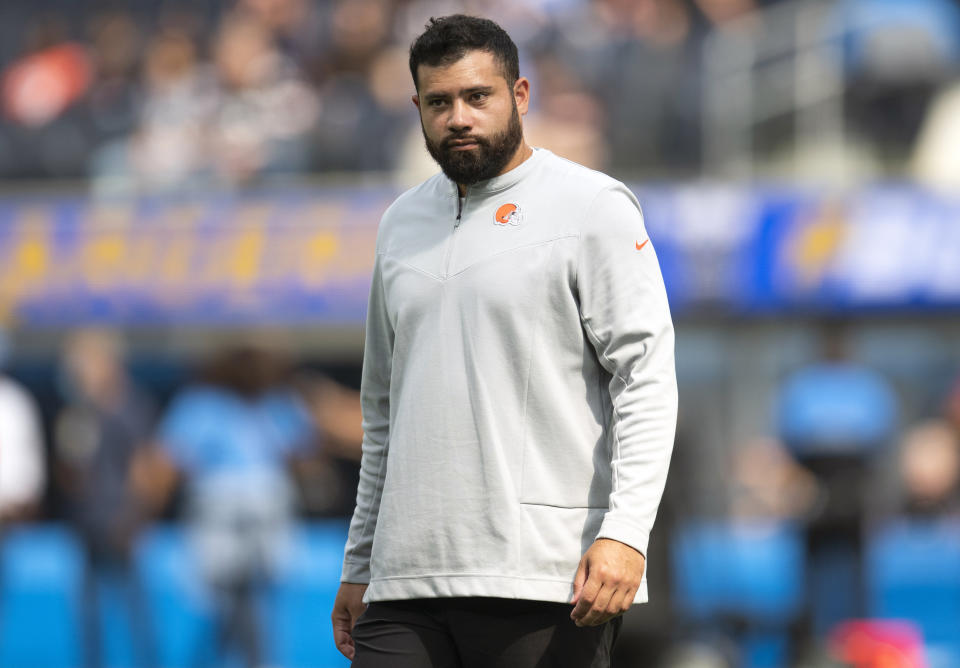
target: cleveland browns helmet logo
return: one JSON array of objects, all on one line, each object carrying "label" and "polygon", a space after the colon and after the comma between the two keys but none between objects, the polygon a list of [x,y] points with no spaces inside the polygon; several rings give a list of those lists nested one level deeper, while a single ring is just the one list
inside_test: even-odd
[{"label": "cleveland browns helmet logo", "polygon": [[518,205],[513,203],[508,203],[500,206],[497,210],[495,216],[495,223],[500,226],[507,225],[519,226],[523,220],[521,211]]}]

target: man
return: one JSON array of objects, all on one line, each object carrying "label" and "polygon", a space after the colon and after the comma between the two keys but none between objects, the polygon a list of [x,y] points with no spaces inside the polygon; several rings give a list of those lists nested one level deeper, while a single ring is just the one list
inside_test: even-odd
[{"label": "man", "polygon": [[136,564],[136,543],[149,518],[133,479],[138,459],[142,457],[150,440],[155,414],[153,401],[130,377],[124,364],[123,341],[114,331],[84,328],[68,335],[63,350],[60,372],[64,403],[55,420],[53,468],[66,515],[85,551],[82,606],[84,665],[89,668],[105,665],[102,626],[98,611],[102,603],[104,587],[108,582],[118,586],[130,625],[131,648],[136,652],[137,665],[146,668],[157,664],[149,626],[146,595]]},{"label": "man", "polygon": [[153,453],[153,477],[166,482],[153,493],[157,499],[168,498],[180,480],[185,500],[185,516],[200,573],[211,594],[216,641],[212,657],[217,665],[224,665],[232,652],[240,653],[243,667],[261,666],[264,652],[255,603],[277,573],[279,559],[287,545],[294,512],[294,490],[288,467],[291,461],[309,447],[315,437],[306,407],[288,385],[286,364],[273,353],[254,345],[223,346],[210,360],[200,381],[181,390],[172,400],[158,427],[159,450]]},{"label": "man", "polygon": [[676,398],[672,326],[661,276],[635,197],[621,183],[524,143],[521,120],[530,100],[530,81],[519,76],[516,46],[492,21],[457,15],[432,20],[411,48],[410,64],[425,141],[443,172],[405,193],[384,214],[379,233],[368,317],[362,387],[364,437],[360,484],[332,619],[337,647],[359,667],[462,667],[606,666],[622,612],[645,599],[644,554],[665,480],[675,430]]}]

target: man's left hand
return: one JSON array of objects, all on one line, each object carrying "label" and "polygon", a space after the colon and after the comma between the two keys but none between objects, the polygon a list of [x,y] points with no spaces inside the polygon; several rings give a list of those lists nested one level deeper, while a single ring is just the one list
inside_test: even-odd
[{"label": "man's left hand", "polygon": [[592,626],[602,624],[629,609],[640,585],[645,566],[645,557],[637,550],[616,540],[600,538],[596,540],[582,557],[574,580],[574,593],[571,602],[574,606],[571,617],[577,626]]}]

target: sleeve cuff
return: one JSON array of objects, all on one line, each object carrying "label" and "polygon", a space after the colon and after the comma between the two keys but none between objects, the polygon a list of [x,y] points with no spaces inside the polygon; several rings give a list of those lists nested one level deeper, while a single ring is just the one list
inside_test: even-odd
[{"label": "sleeve cuff", "polygon": [[370,576],[369,564],[365,562],[355,562],[344,560],[340,581],[343,583],[362,584],[369,584]]},{"label": "sleeve cuff", "polygon": [[646,557],[649,538],[649,531],[639,526],[635,522],[616,517],[609,512],[605,517],[596,538],[603,538],[615,540],[634,548]]}]

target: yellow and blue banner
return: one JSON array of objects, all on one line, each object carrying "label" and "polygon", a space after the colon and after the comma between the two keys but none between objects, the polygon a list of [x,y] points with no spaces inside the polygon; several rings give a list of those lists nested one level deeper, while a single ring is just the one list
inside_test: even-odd
[{"label": "yellow and blue banner", "polygon": [[[363,325],[378,219],[397,193],[392,187],[331,187],[277,190],[171,201],[147,198],[105,201],[78,195],[0,196],[0,321],[34,328],[99,323],[127,326]],[[960,200],[898,185],[877,186],[850,193],[828,194],[800,189],[699,184],[636,186],[675,314],[700,313],[755,315],[795,312],[942,310],[960,308]]]}]

